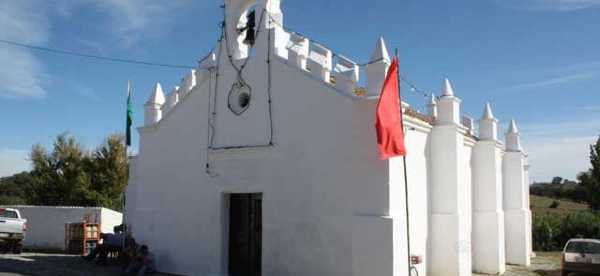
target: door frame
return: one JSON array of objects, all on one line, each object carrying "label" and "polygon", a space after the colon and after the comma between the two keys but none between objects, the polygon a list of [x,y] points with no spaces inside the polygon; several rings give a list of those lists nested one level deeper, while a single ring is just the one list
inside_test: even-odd
[{"label": "door frame", "polygon": [[[248,242],[250,243],[249,248],[249,258],[254,260],[250,265],[251,268],[253,263],[258,266],[258,274],[249,274],[259,276],[262,272],[262,255],[263,251],[262,244],[263,237],[262,233],[263,221],[262,217],[263,215],[262,209],[263,203],[263,192],[229,192],[224,194],[225,207],[223,224],[225,229],[223,237],[223,244],[226,254],[224,254],[223,264],[226,272],[230,274],[231,262],[230,245],[232,241],[231,228],[232,227],[231,208],[233,195],[243,196],[247,196],[247,198],[241,200],[247,200],[246,207],[252,209],[246,209],[248,217],[248,227],[247,231],[249,231]],[[252,205],[255,200],[258,200],[258,207]],[[251,214],[253,210],[259,212],[254,214],[254,221]],[[255,253],[254,259],[250,252]],[[255,229],[251,229],[253,225]]]}]

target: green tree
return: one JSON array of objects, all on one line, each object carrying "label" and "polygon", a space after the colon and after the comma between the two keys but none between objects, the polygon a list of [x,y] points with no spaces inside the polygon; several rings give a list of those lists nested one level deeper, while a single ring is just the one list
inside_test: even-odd
[{"label": "green tree", "polygon": [[30,176],[28,172],[22,172],[9,177],[7,177],[0,179],[0,205],[8,205],[27,204],[24,188],[29,184],[31,180]]},{"label": "green tree", "polygon": [[128,168],[126,156],[126,149],[124,145],[124,138],[122,135],[112,134],[105,139],[104,143],[97,148],[92,154],[92,166],[90,171],[91,185],[94,191],[98,205],[118,210],[122,210],[121,197],[127,182],[128,174]]},{"label": "green tree", "polygon": [[127,183],[128,167],[123,136],[118,134],[109,135],[100,146],[91,152],[83,148],[74,137],[65,133],[57,136],[50,151],[39,144],[33,145],[30,156],[33,168],[31,172],[26,172],[9,177],[0,179],[0,204],[23,204],[55,206],[59,205],[74,206],[100,206],[118,210],[122,210],[122,194]]},{"label": "green tree", "polygon": [[563,182],[563,178],[558,176],[557,176],[553,178],[551,182],[553,184],[561,184]]},{"label": "green tree", "polygon": [[586,190],[587,200],[589,204],[591,209],[595,211],[600,211],[600,148],[600,136],[595,144],[590,146],[590,156],[591,168],[586,172],[581,173],[578,177],[579,180]]},{"label": "green tree", "polygon": [[89,183],[89,178],[86,171],[90,161],[89,156],[77,142],[75,138],[66,134],[59,134],[54,142],[52,152],[48,152],[44,147],[39,144],[34,145],[30,156],[33,167],[31,174],[32,179],[26,191],[26,196],[29,202],[38,205],[75,205],[90,206]]}]

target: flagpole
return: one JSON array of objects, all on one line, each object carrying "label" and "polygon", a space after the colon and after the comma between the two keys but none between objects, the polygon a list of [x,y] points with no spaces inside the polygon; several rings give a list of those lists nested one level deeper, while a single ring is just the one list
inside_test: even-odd
[{"label": "flagpole", "polygon": [[[407,161],[406,154],[402,155],[403,163],[405,191],[405,201],[406,223],[406,228],[407,250],[407,257],[408,275],[410,276],[412,267],[411,260],[410,234],[410,226],[409,205],[408,188],[407,165]],[[400,109],[401,110],[400,119],[402,129],[404,130],[404,122],[402,108],[402,98],[400,92],[400,85],[401,77],[400,79],[399,60],[399,51],[397,47],[395,50],[395,56],[398,63],[397,75],[398,87],[398,93]]]},{"label": "flagpole", "polygon": [[[129,181],[129,165],[128,154],[129,150],[130,136],[130,127],[128,122],[129,118],[129,114],[131,91],[131,84],[129,79],[127,82],[127,92],[126,115],[126,131],[125,144],[124,161],[128,169],[127,182]],[[126,188],[128,185],[128,183],[125,183],[125,186],[122,192],[122,210],[123,214],[122,223],[124,225],[126,233],[129,233],[129,228],[127,225],[126,202]]]}]

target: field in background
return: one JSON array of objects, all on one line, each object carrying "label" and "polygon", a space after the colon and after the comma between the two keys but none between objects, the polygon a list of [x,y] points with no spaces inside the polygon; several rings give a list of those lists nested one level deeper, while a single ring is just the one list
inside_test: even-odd
[{"label": "field in background", "polygon": [[[569,214],[588,210],[588,205],[584,204],[562,199],[560,200],[542,196],[530,195],[531,210],[534,216],[539,215],[553,215],[561,217],[565,217]],[[554,201],[558,202],[558,206],[555,208],[550,208]]]}]

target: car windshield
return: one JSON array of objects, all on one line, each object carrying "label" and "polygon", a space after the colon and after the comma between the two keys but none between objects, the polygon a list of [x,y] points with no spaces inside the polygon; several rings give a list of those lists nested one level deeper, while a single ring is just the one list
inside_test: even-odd
[{"label": "car windshield", "polygon": [[0,217],[7,218],[18,218],[17,213],[14,211],[4,209],[0,209]]},{"label": "car windshield", "polygon": [[573,241],[568,244],[565,251],[568,253],[577,253],[596,254],[600,254],[600,243],[589,242],[577,241]]}]

